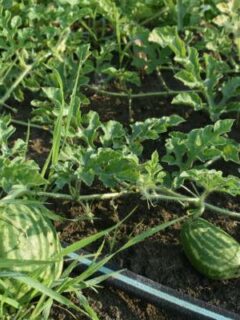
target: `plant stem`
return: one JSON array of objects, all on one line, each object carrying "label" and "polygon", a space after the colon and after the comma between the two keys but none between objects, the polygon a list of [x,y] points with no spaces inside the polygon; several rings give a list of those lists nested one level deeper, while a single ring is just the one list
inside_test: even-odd
[{"label": "plant stem", "polygon": [[208,161],[204,164],[204,168],[205,166],[206,168],[211,165],[215,162],[219,160],[220,158],[221,160],[221,156],[217,156],[212,159]]},{"label": "plant stem", "polygon": [[81,18],[80,24],[89,32],[90,36],[92,36],[95,41],[97,42],[98,40],[96,36],[96,35],[87,24],[88,23],[85,23]]},{"label": "plant stem", "polygon": [[[22,188],[14,191],[1,200],[3,203],[17,198],[22,196],[26,194],[31,194],[35,196],[47,197],[48,198],[65,200],[70,201],[74,201],[78,202],[96,200],[109,200],[119,198],[124,196],[140,194],[140,192],[136,191],[132,191],[128,190],[119,192],[107,193],[100,194],[82,195],[75,197],[71,195],[67,194],[55,193],[40,191],[38,192],[34,191],[30,191],[26,188]],[[186,197],[179,194],[171,190],[169,192],[173,196],[161,194],[145,195],[146,200],[154,200],[179,201],[193,203],[197,204],[202,200],[198,197]],[[219,214],[240,219],[240,213],[234,211],[230,211],[226,209],[215,206],[206,202],[203,202],[204,207]]]},{"label": "plant stem", "polygon": [[[32,192],[31,193],[38,196],[48,197],[49,198],[66,200],[79,202],[83,201],[100,200],[106,200],[115,199],[124,196],[136,194],[140,193],[136,191],[131,191],[127,190],[127,191],[116,192],[110,193],[96,194],[86,195],[82,195],[75,197],[71,195],[67,194],[56,193],[46,192],[41,191],[36,193]],[[158,194],[153,194],[155,195],[147,195],[146,198],[149,199],[155,199],[178,201],[197,203],[199,200],[199,198],[188,197],[182,196],[178,194],[175,194],[175,196],[162,195]]]},{"label": "plant stem", "polygon": [[205,202],[205,207],[212,211],[213,211],[221,215],[226,215],[224,216],[232,217],[240,219],[240,213],[232,211],[230,211],[226,209],[217,207],[211,204]]},{"label": "plant stem", "polygon": [[3,106],[7,109],[16,114],[17,113],[17,109],[14,108],[5,103],[3,103]]},{"label": "plant stem", "polygon": [[25,69],[19,76],[12,85],[6,92],[0,100],[0,105],[4,104],[6,100],[10,97],[11,94],[22,81],[25,77],[32,69],[35,64],[31,64],[33,65],[27,65]]},{"label": "plant stem", "polygon": [[205,96],[208,104],[210,117],[213,122],[215,122],[217,120],[216,117],[216,113],[214,112],[215,106],[214,99],[212,95],[212,94],[209,93],[207,88],[204,88],[202,91],[202,92]]},{"label": "plant stem", "polygon": [[178,32],[181,32],[183,29],[183,22],[184,10],[182,0],[177,0],[177,24]]},{"label": "plant stem", "polygon": [[199,198],[188,197],[180,196],[170,196],[158,194],[154,194],[152,195],[148,195],[146,198],[150,200],[158,200],[175,201],[179,201],[186,202],[197,203],[199,202]]},{"label": "plant stem", "polygon": [[64,200],[80,202],[83,201],[98,200],[102,200],[115,199],[120,197],[125,196],[132,194],[136,194],[136,192],[130,191],[126,191],[111,193],[97,194],[85,195],[81,195],[77,197],[73,197],[72,195],[66,194],[55,193],[47,192],[43,192],[39,191],[41,192],[32,192],[32,194],[39,196],[41,196],[56,199],[60,199]]},{"label": "plant stem", "polygon": [[12,119],[11,122],[16,124],[19,125],[28,127],[29,126],[33,128],[40,129],[46,131],[50,131],[50,129],[44,126],[39,125],[30,123],[29,125],[28,122],[23,121],[19,120]]},{"label": "plant stem", "polygon": [[[204,194],[203,198],[203,204],[205,207],[206,208],[210,210],[220,214],[221,215],[223,215],[231,217],[240,218],[240,213],[232,211],[222,208],[220,208],[214,205],[208,203],[204,201],[204,199],[206,199],[207,194]],[[174,191],[169,189],[164,189],[166,188],[162,189],[163,193],[164,191],[166,192],[180,198],[181,196],[181,195]],[[199,200],[199,198],[189,198],[193,200],[188,201],[190,202],[194,202],[194,200]],[[184,199],[183,200],[184,202]]]},{"label": "plant stem", "polygon": [[143,26],[147,24],[153,20],[160,17],[161,16],[162,16],[167,9],[167,7],[162,8],[160,11],[159,11],[149,17],[141,22],[139,24]]},{"label": "plant stem", "polygon": [[[201,91],[193,90],[171,90],[167,91],[157,92],[153,92],[141,93],[131,94],[131,98],[142,98],[162,96],[176,95],[180,93],[189,93],[194,91],[195,92],[199,92]],[[87,85],[86,87],[98,93],[98,94],[115,97],[129,98],[129,94],[128,93],[120,92],[112,92],[100,89],[96,87]]]},{"label": "plant stem", "polygon": [[179,71],[182,69],[178,66],[174,65],[167,66],[161,65],[157,68],[160,70],[173,71]]},{"label": "plant stem", "polygon": [[[164,194],[172,196],[178,199],[177,201],[184,207],[186,206],[183,199],[183,201],[181,201],[181,197],[183,197],[183,196],[175,191],[172,190],[165,187],[157,187],[156,190]],[[198,199],[199,201],[199,198]]]},{"label": "plant stem", "polygon": [[26,65],[24,70],[22,72],[14,82],[12,85],[6,92],[0,100],[0,106],[2,105],[10,98],[11,94],[18,86],[30,72],[35,66],[36,64],[41,62],[43,60],[47,58],[52,54],[50,53],[48,53],[38,59],[35,60],[32,64],[28,65]]}]

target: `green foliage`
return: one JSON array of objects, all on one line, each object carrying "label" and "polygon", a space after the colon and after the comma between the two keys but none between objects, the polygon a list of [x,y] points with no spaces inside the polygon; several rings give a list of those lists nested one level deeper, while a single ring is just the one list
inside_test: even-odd
[{"label": "green foliage", "polygon": [[150,184],[153,184],[153,175],[156,179],[155,183],[159,183],[161,174],[157,175],[162,167],[156,163],[158,158],[157,153],[152,154],[152,160],[142,164],[140,157],[143,151],[143,142],[147,140],[155,140],[159,138],[161,133],[165,132],[170,128],[180,124],[183,120],[181,117],[174,115],[170,117],[154,118],[150,118],[142,122],[137,122],[131,125],[131,131],[126,130],[119,122],[111,120],[105,123],[101,122],[96,112],[90,111],[88,114],[84,115],[82,125],[77,131],[74,144],[65,146],[60,153],[58,165],[52,168],[54,173],[53,178],[59,190],[67,184],[74,185],[77,181],[81,181],[90,186],[92,185],[96,176],[106,187],[116,187],[124,183],[132,185],[142,184],[143,178],[148,179]]},{"label": "green foliage", "polygon": [[143,164],[143,168],[144,168],[139,178],[138,185],[139,185],[141,190],[144,191],[150,189],[154,190],[157,186],[162,185],[164,182],[164,178],[166,174],[163,169],[159,162],[159,156],[157,152],[155,150],[151,156],[151,159],[147,161]]},{"label": "green foliage", "polygon": [[[164,27],[160,28],[155,28],[151,33],[149,37],[150,41],[157,43],[162,47],[168,46],[174,53],[174,60],[182,66],[180,71],[175,74],[175,78],[182,82],[186,86],[194,90],[192,93],[180,93],[172,101],[173,104],[181,104],[191,106],[195,111],[204,110],[208,112],[212,121],[218,120],[223,113],[234,111],[239,111],[239,102],[233,100],[239,93],[239,77],[237,76],[231,77],[223,82],[222,79],[224,78],[225,72],[229,71],[229,66],[221,60],[214,58],[212,55],[205,53],[202,60],[197,49],[193,47],[185,45],[184,41],[179,36],[175,27]],[[203,70],[205,70],[205,76],[203,76]]]},{"label": "green foliage", "polygon": [[13,187],[17,185],[22,185],[28,187],[38,186],[43,185],[48,182],[40,176],[38,164],[32,160],[27,160],[25,156],[27,147],[26,143],[23,140],[19,139],[15,141],[13,146],[10,146],[9,140],[16,129],[10,124],[11,120],[9,116],[2,116],[0,119],[0,140],[1,144],[0,149],[0,188],[6,193],[10,192]]},{"label": "green foliage", "polygon": [[113,67],[109,67],[101,71],[105,74],[109,76],[109,79],[113,78],[117,80],[121,83],[130,83],[140,86],[140,79],[137,73],[132,71],[122,70],[121,69],[117,70],[117,69]]},{"label": "green foliage", "polygon": [[217,6],[218,11],[219,9],[219,14],[215,17],[214,22],[219,27],[223,28],[224,32],[226,38],[232,38],[237,50],[238,56],[240,59],[240,38],[239,34],[240,28],[240,19],[239,21],[240,6],[239,2],[235,0],[231,0],[227,3],[223,2],[218,3]]},{"label": "green foliage", "polygon": [[221,171],[212,170],[204,169],[193,169],[191,170],[185,171],[181,173],[180,177],[184,179],[187,179],[195,182],[205,190],[209,193],[214,191],[227,193],[233,196],[236,196],[240,194],[240,179],[234,176],[231,176],[223,177]]},{"label": "green foliage", "polygon": [[233,140],[224,135],[230,131],[234,121],[230,119],[218,120],[214,125],[209,125],[203,128],[193,130],[187,134],[180,132],[174,132],[170,134],[170,138],[166,142],[166,155],[161,159],[170,165],[179,168],[175,175],[179,176],[182,172],[194,168],[202,168],[213,163],[215,161],[221,158],[227,161],[231,161],[239,164],[239,159],[240,145]]}]

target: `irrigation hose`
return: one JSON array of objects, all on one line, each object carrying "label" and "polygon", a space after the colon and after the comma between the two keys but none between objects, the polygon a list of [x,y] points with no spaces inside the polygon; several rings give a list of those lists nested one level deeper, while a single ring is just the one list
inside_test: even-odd
[{"label": "irrigation hose", "polygon": [[[186,319],[197,319],[201,320],[204,319],[227,320],[240,320],[240,316],[239,315],[218,307],[210,305],[210,304],[182,293],[137,274],[126,269],[118,273],[115,272],[120,269],[113,267],[107,264],[98,270],[98,274],[105,275],[111,275],[111,277],[104,281],[109,285],[113,286],[159,307],[171,310],[177,313],[180,313],[186,317]],[[76,271],[82,272],[93,263],[93,259],[84,257],[90,253],[81,250],[77,253],[72,253],[68,255],[69,258],[74,259],[78,259],[79,263],[76,268]]]}]

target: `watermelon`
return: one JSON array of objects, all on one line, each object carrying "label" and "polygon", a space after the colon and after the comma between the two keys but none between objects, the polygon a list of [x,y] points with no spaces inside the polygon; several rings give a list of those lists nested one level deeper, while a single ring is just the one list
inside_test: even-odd
[{"label": "watermelon", "polygon": [[200,272],[209,278],[218,280],[236,278],[240,276],[240,246],[238,242],[223,230],[204,219],[200,218],[193,218],[186,222],[182,227],[180,236],[182,245],[185,253],[192,265]]},{"label": "watermelon", "polygon": [[[35,260],[48,261],[53,259],[55,255],[61,252],[61,245],[57,233],[50,220],[47,218],[46,213],[49,212],[44,206],[32,206],[21,204],[11,204],[0,207],[0,259],[17,259],[26,261],[25,266],[13,266],[6,271],[14,271],[24,273],[35,278],[42,283],[49,286],[52,282],[60,277],[62,271],[63,261],[60,259],[53,263],[45,265],[28,265],[26,260]],[[28,286],[13,278],[0,278],[0,294],[6,294],[19,301],[27,301],[37,293]]]}]

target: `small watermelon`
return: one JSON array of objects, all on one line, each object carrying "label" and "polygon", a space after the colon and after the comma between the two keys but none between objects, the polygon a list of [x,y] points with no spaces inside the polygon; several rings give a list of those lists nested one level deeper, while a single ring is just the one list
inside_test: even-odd
[{"label": "small watermelon", "polygon": [[194,218],[196,219],[191,219],[184,224],[181,230],[181,241],[185,253],[192,265],[200,272],[209,278],[221,280],[226,279],[236,278],[240,276],[240,246],[238,242],[223,230],[204,219],[200,218]]},{"label": "small watermelon", "polygon": [[[57,254],[61,252],[61,245],[56,231],[51,222],[45,214],[49,211],[43,206],[32,206],[21,204],[11,204],[0,207],[0,259],[17,259],[26,261],[26,265],[22,266],[13,266],[6,271],[14,271],[24,273],[33,277],[45,285],[51,285],[52,282],[60,277],[63,265],[62,258],[51,264],[45,265],[28,265],[26,260],[35,260],[48,261],[53,259]],[[19,301],[27,301],[37,293],[28,286],[13,278],[0,278],[0,293],[5,294]]]}]

